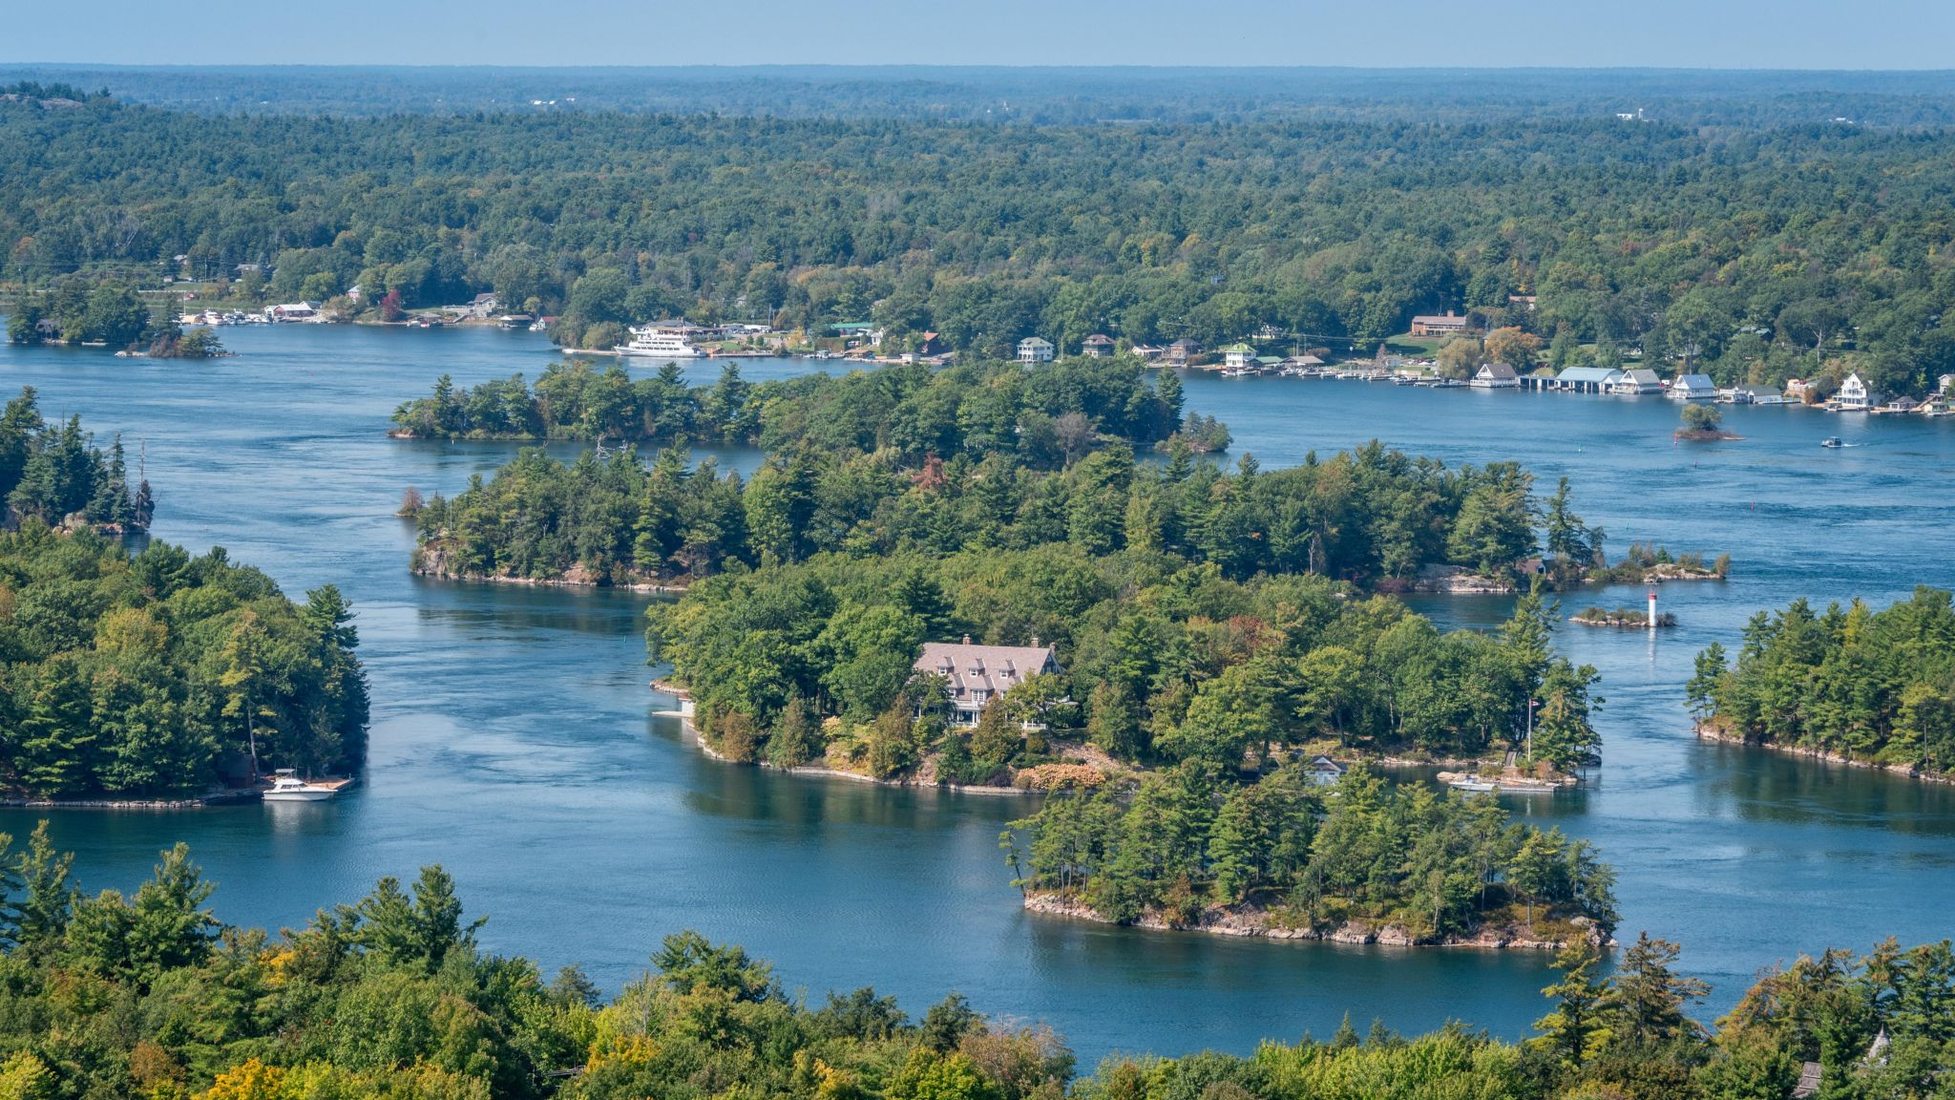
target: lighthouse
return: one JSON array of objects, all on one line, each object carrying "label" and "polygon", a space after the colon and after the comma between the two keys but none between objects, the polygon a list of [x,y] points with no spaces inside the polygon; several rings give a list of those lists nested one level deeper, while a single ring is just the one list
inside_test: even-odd
[{"label": "lighthouse", "polygon": [[1649,629],[1653,630],[1658,627],[1657,590],[1652,584],[1647,591],[1647,624]]}]

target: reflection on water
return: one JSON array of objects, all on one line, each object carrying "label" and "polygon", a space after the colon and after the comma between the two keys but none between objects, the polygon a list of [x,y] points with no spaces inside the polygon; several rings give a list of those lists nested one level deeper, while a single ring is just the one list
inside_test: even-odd
[{"label": "reflection on water", "polygon": [[[1539,954],[1361,949],[1155,933],[1025,915],[1008,883],[995,838],[1027,801],[902,790],[720,765],[685,744],[648,684],[637,595],[430,581],[406,573],[413,528],[392,515],[406,486],[451,495],[516,452],[514,443],[409,443],[385,439],[388,414],[446,372],[460,385],[542,369],[549,348],[527,333],[288,326],[226,333],[238,357],[190,366],[58,350],[0,348],[0,386],[36,385],[49,415],[72,413],[142,449],[160,500],[156,535],[200,549],[220,543],[294,592],[332,580],[354,600],[375,702],[369,777],[327,805],[243,806],[174,813],[66,813],[54,819],[56,841],[75,850],[85,887],[131,887],[175,839],[187,839],[220,888],[215,904],[226,919],[280,927],[437,860],[455,874],[492,950],[533,954],[546,968],[577,961],[612,988],[642,970],[661,936],[688,926],[771,959],[789,987],[817,991],[873,984],[917,1013],[955,988],[989,1011],[1053,1023],[1091,1063],[1108,1050],[1252,1049],[1258,1038],[1330,1034],[1344,1015],[1414,1031],[1457,1017],[1513,1036],[1540,1014],[1548,960]],[[1759,967],[1826,945],[1941,938],[1955,900],[1955,789],[1694,739],[1680,698],[1696,652],[1714,639],[1731,647],[1750,612],[1795,598],[1895,600],[1919,582],[1955,584],[1938,510],[1920,507],[1955,476],[1955,421],[1838,417],[1791,409],[1731,408],[1742,443],[1672,447],[1675,405],[1663,402],[1194,375],[1186,379],[1190,407],[1219,415],[1267,469],[1376,438],[1456,464],[1518,459],[1547,481],[1568,475],[1585,520],[1606,527],[1615,554],[1636,540],[1735,559],[1730,582],[1665,585],[1660,599],[1681,625],[1660,633],[1562,628],[1558,647],[1601,671],[1606,762],[1586,790],[1502,800],[1518,815],[1595,841],[1619,871],[1625,937],[1644,930],[1685,943],[1684,966],[1718,984],[1705,1016],[1726,1009]],[[1416,597],[1416,606],[1448,627],[1491,628],[1510,613],[1512,599]],[[1641,588],[1567,595],[1563,616],[1590,604],[1641,605]],[[747,360],[747,378],[783,377],[815,363]],[[24,836],[35,815],[0,809],[0,830]],[[756,454],[718,451],[723,466],[751,470]],[[1828,433],[1865,446],[1822,452]],[[694,363],[689,375],[710,381],[719,365]]]}]

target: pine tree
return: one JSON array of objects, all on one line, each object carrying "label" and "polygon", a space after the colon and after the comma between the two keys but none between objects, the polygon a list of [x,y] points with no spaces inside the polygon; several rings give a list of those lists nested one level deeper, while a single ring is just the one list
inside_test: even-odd
[{"label": "pine tree", "polygon": [[1601,1007],[1608,988],[1593,975],[1601,959],[1600,951],[1585,939],[1578,939],[1564,946],[1555,958],[1555,966],[1561,973],[1561,979],[1541,991],[1557,1002],[1554,1010],[1532,1025],[1543,1035],[1530,1041],[1547,1050],[1565,1065],[1578,1066],[1588,1060],[1609,1038]]}]

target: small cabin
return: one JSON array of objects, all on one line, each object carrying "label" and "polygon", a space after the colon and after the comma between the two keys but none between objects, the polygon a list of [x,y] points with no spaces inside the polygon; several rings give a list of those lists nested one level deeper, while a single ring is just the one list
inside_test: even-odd
[{"label": "small cabin", "polygon": [[1344,776],[1347,769],[1325,754],[1317,754],[1305,763],[1305,773],[1314,785],[1327,786],[1334,784]]}]

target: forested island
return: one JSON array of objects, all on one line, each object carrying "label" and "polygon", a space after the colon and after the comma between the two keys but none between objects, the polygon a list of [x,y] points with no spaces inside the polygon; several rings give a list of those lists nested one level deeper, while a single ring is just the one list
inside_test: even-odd
[{"label": "forested island", "polygon": [[1802,598],[1777,613],[1760,612],[1747,623],[1735,661],[1715,642],[1699,655],[1687,692],[1701,731],[1706,735],[1943,778],[1955,773],[1955,616],[1949,591],[1920,586],[1910,599],[1876,612],[1857,600],[1845,608],[1835,603],[1818,613]]},{"label": "forested island", "polygon": [[[1326,578],[1297,574],[1232,580],[1215,568],[1136,551],[1096,558],[1070,546],[1050,546],[1021,551],[985,550],[934,558],[914,554],[863,560],[836,555],[720,576],[693,586],[680,601],[652,606],[648,636],[652,661],[672,663],[672,677],[694,703],[694,723],[708,747],[727,758],[793,767],[812,763],[881,779],[980,785],[1093,785],[1143,767],[1198,761],[1231,771],[1275,767],[1295,749],[1422,759],[1470,759],[1520,746],[1527,734],[1527,699],[1537,700],[1531,742],[1538,763],[1568,771],[1597,760],[1601,742],[1590,720],[1595,672],[1549,652],[1550,615],[1538,598],[1526,597],[1502,632],[1443,632],[1390,597],[1363,598]],[[1033,669],[984,704],[975,725],[956,724],[943,676],[916,663],[923,642],[961,636],[989,641],[1033,639],[1056,650],[1058,669],[1040,675]]]},{"label": "forested island", "polygon": [[[1375,347],[1422,313],[1468,310],[1483,329],[1522,328],[1548,363],[1692,369],[1723,385],[1859,375],[1882,394],[1928,394],[1955,365],[1955,337],[1936,321],[1949,296],[1936,256],[1955,240],[1940,212],[1954,172],[1949,136],[1915,121],[1948,116],[1947,89],[1866,97],[1884,123],[1826,121],[1837,113],[1749,85],[1666,116],[1624,120],[1599,104],[1621,88],[1526,78],[1509,98],[1481,91],[1470,110],[1433,110],[1461,93],[1444,84],[1414,108],[1402,82],[1383,100],[1332,97],[1304,114],[1259,115],[1238,97],[1204,115],[1162,90],[1107,92],[1128,78],[1086,74],[1081,92],[1025,117],[984,96],[983,122],[930,115],[910,88],[879,118],[861,88],[814,95],[843,117],[779,117],[722,103],[798,100],[803,84],[758,78],[743,92],[684,88],[651,100],[669,113],[489,108],[366,117],[194,113],[91,98],[63,110],[0,102],[0,202],[0,280],[33,285],[76,272],[109,284],[158,265],[228,301],[316,301],[338,312],[442,305],[493,292],[506,309],[558,315],[552,333],[568,347],[610,347],[628,325],[671,316],[751,320],[810,335],[847,321],[876,324],[888,349],[914,349],[926,334],[975,357],[1007,358],[1019,338],[1038,334],[1071,353],[1089,333],[1160,345],[1184,336],[1214,348],[1267,327],[1340,350]],[[222,162],[188,161],[172,152],[197,145],[227,150]]]},{"label": "forested island", "polygon": [[202,795],[219,785],[255,782],[254,764],[313,772],[355,770],[364,755],[368,702],[349,605],[332,585],[313,590],[304,604],[293,604],[262,571],[232,563],[220,547],[198,557],[156,540],[136,554],[86,528],[64,535],[33,519],[0,536],[0,793],[39,799],[149,799]]},{"label": "forested island", "polygon": [[77,416],[56,427],[48,425],[40,414],[36,392],[25,387],[0,413],[0,496],[9,525],[32,517],[52,526],[87,526],[107,533],[122,534],[145,531],[152,518],[154,501],[146,479],[131,485],[125,452],[119,436],[105,454],[83,430]]},{"label": "forested island", "polygon": [[1074,358],[1026,369],[1015,364],[996,363],[940,368],[906,364],[834,376],[815,374],[754,385],[741,378],[737,363],[726,364],[713,384],[688,386],[677,363],[666,363],[653,376],[634,378],[618,363],[599,370],[583,360],[550,365],[531,387],[520,375],[459,390],[443,375],[430,396],[405,403],[393,413],[394,436],[410,438],[616,441],[746,445],[776,450],[794,446],[869,452],[891,447],[908,460],[1006,449],[1038,469],[1059,466],[1105,437],[1124,440],[1142,450],[1182,442],[1198,454],[1226,450],[1230,440],[1225,425],[1194,413],[1183,417],[1182,381],[1166,371],[1148,386],[1137,362]]},{"label": "forested island", "polygon": [[1325,788],[1294,764],[1239,783],[1212,767],[1187,764],[1145,777],[1131,794],[1103,788],[1056,794],[1001,838],[1031,909],[1113,922],[1285,939],[1325,939],[1343,942],[1561,948],[1576,943],[1607,945],[1616,922],[1611,873],[1587,843],[1511,821],[1496,801],[1436,793],[1422,785],[1393,786],[1359,766]]},{"label": "forested island", "polygon": [[991,1019],[954,992],[916,1018],[868,986],[814,1003],[788,992],[766,963],[689,931],[668,935],[651,955],[649,971],[608,999],[574,966],[546,978],[530,959],[484,952],[450,875],[430,865],[410,885],[384,877],[364,899],[322,910],[305,927],[274,933],[222,924],[208,907],[215,888],[178,844],[134,892],[82,896],[71,881],[72,857],[55,851],[43,828],[19,848],[0,835],[0,1095],[32,1100],[113,1095],[183,1100],[318,1100],[351,1096],[430,1100],[608,1100],[737,1096],[847,1100],[1356,1100],[1432,1096],[1540,1100],[1606,1096],[1783,1100],[1809,1067],[1835,1096],[1927,1096],[1955,1055],[1945,1007],[1955,994],[1955,956],[1947,942],[1903,950],[1889,940],[1862,958],[1836,950],[1765,973],[1713,1032],[1688,1016],[1709,987],[1678,972],[1676,944],[1640,937],[1608,977],[1597,976],[1599,953],[1584,941],[1564,949],[1535,1035],[1514,1043],[1456,1024],[1422,1036],[1399,1036],[1377,1023],[1363,1039],[1348,1023],[1326,1040],[1268,1041],[1247,1057],[1208,1052],[1170,1059],[1118,1053],[1082,1077],[1074,1055],[1048,1027]]}]

